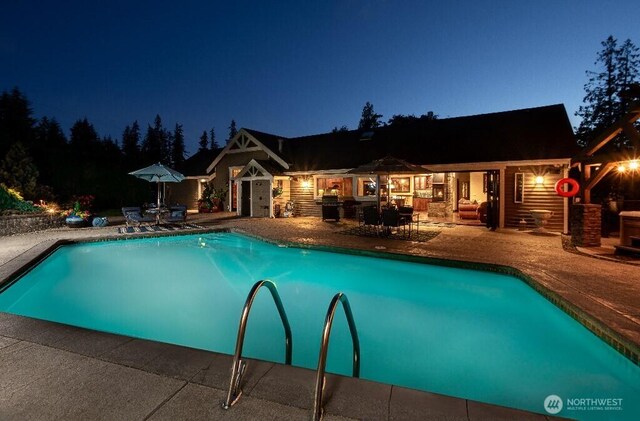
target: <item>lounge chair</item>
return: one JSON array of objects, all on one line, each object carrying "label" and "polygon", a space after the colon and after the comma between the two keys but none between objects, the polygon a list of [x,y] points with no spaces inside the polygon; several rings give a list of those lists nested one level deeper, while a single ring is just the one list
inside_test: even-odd
[{"label": "lounge chair", "polygon": [[136,224],[139,226],[145,223],[155,223],[157,219],[153,216],[145,216],[143,215],[140,207],[123,207],[122,212],[125,218],[125,222],[127,227],[131,225]]},{"label": "lounge chair", "polygon": [[172,206],[169,208],[169,212],[166,217],[163,218],[165,223],[185,223],[187,216],[187,207],[183,205],[178,205],[176,206]]}]

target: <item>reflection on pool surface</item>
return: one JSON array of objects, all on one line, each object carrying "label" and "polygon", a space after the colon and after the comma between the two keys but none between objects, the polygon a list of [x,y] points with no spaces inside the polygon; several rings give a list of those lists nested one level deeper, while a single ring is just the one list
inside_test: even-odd
[{"label": "reflection on pool surface", "polygon": [[[640,369],[517,278],[500,274],[303,249],[280,247],[233,233],[208,234],[77,244],[60,248],[0,295],[1,311],[105,331],[232,354],[242,305],[253,283],[264,278],[276,282],[293,332],[293,365],[316,368],[321,332],[327,307],[335,292],[343,291],[348,296],[360,336],[362,378],[544,413],[543,402],[549,394],[569,398],[623,398],[621,411],[563,409],[558,415],[582,419],[635,419],[640,412]],[[282,362],[284,357],[283,328],[268,290],[260,292],[255,300],[247,329],[244,356]],[[336,312],[328,361],[328,371],[349,375],[351,370],[351,341],[343,312]]]}]

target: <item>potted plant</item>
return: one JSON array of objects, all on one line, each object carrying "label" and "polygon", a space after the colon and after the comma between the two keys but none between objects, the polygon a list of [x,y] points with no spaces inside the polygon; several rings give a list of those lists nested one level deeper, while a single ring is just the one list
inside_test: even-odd
[{"label": "potted plant", "polygon": [[200,199],[198,201],[198,209],[199,213],[209,213],[213,207],[212,194],[214,189],[211,183],[205,183],[201,195]]},{"label": "potted plant", "polygon": [[77,200],[74,204],[73,208],[66,211],[61,214],[64,216],[66,225],[71,228],[76,228],[83,227],[87,225],[87,219],[91,214],[87,211],[82,211],[80,204]]},{"label": "potted plant", "polygon": [[215,189],[214,187],[212,194],[211,199],[212,197],[212,208],[216,211],[223,211],[224,209],[224,200],[226,199],[227,193],[227,189],[223,188]]}]

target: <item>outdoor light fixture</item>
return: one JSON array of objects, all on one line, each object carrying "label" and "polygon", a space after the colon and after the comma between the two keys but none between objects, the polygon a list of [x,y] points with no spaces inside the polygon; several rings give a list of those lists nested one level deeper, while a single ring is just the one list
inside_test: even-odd
[{"label": "outdoor light fixture", "polygon": [[639,164],[637,160],[633,160],[629,162],[629,168],[632,170],[637,170],[639,168]]},{"label": "outdoor light fixture", "polygon": [[201,184],[202,183],[205,183],[206,181],[206,179],[202,178],[204,179],[200,179]]},{"label": "outdoor light fixture", "polygon": [[624,173],[626,169],[624,165],[623,164],[619,164],[617,168],[617,171],[620,173]]},{"label": "outdoor light fixture", "polygon": [[536,176],[535,179],[535,184],[538,185],[542,185],[544,182],[544,177],[542,176]]},{"label": "outdoor light fixture", "polygon": [[311,187],[311,183],[309,179],[304,179],[301,184],[302,188],[307,189]]}]

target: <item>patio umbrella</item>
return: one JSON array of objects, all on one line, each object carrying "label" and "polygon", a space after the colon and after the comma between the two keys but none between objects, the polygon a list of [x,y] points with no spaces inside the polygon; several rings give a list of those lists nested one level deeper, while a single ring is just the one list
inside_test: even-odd
[{"label": "patio umbrella", "polygon": [[147,167],[129,173],[129,174],[150,182],[156,182],[158,187],[157,202],[158,211],[160,209],[161,195],[160,183],[175,182],[180,182],[185,179],[184,175],[170,168],[163,166],[160,162]]},{"label": "patio umbrella", "polygon": [[423,174],[431,171],[421,167],[410,163],[404,160],[391,156],[387,156],[359,166],[349,171],[350,174],[376,174],[376,187],[378,208],[380,208],[380,204],[381,200],[380,195],[380,175],[387,175],[388,193],[388,204],[391,196],[391,189],[390,174]]}]

